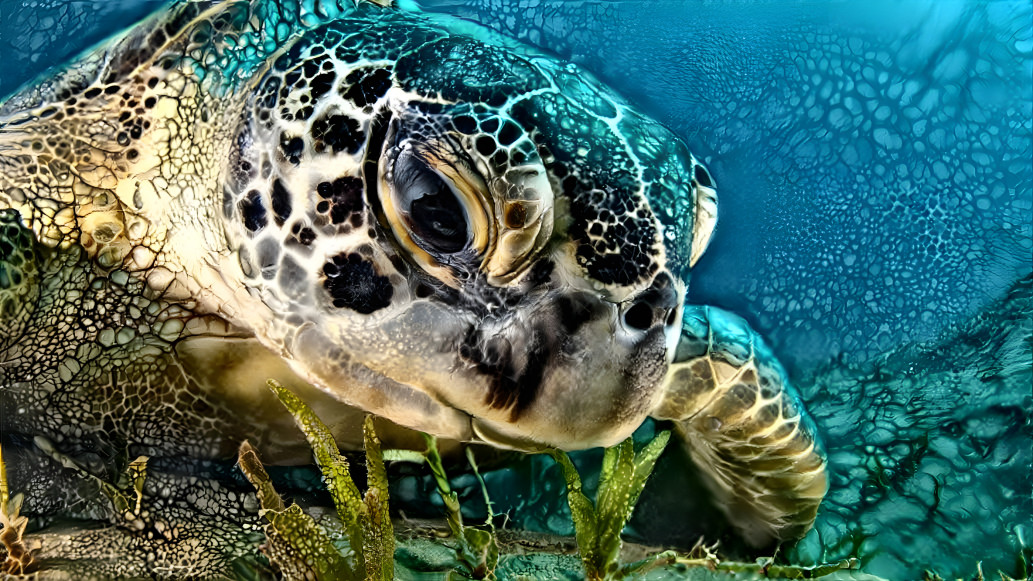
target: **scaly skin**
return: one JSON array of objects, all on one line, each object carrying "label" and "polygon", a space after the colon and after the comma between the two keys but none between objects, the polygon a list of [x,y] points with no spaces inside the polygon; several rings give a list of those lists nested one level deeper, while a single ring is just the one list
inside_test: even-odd
[{"label": "scaly skin", "polygon": [[[0,264],[4,269],[0,316],[18,338],[0,337],[0,391],[5,437],[23,442],[17,458],[29,463],[39,455],[25,440],[65,467],[22,476],[31,511],[103,519],[137,531],[174,529],[186,510],[218,523],[212,508],[240,500],[206,461],[230,458],[245,437],[276,462],[297,462],[308,456],[263,386],[269,376],[298,387],[352,443],[359,428],[354,406],[437,436],[517,448],[582,448],[619,443],[649,415],[676,420],[733,522],[757,545],[805,533],[824,490],[824,463],[813,431],[777,362],[743,323],[719,324],[693,307],[680,325],[688,270],[707,245],[717,214],[713,179],[677,138],[579,70],[468,25],[367,5],[318,3],[313,10],[270,0],[247,2],[177,4],[49,81],[14,96],[0,110]],[[118,480],[128,458],[151,455],[143,513],[72,503],[95,479]],[[244,534],[228,540],[208,535],[199,564],[217,569],[243,553]],[[185,552],[188,537],[162,534],[139,552],[155,557],[162,542]],[[111,536],[113,551],[129,550],[137,533]],[[774,407],[722,405],[750,394]],[[724,368],[742,371],[743,388],[729,387]],[[63,540],[49,554],[78,554]],[[175,468],[201,480],[161,475]],[[98,571],[128,571],[131,561]]]}]

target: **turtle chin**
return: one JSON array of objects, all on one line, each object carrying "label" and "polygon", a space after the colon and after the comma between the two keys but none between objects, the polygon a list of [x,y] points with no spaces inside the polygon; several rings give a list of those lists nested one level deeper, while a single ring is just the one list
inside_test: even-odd
[{"label": "turtle chin", "polygon": [[622,306],[569,290],[553,292],[534,309],[505,319],[480,321],[468,330],[457,351],[469,381],[480,384],[482,406],[455,402],[473,416],[472,427],[479,438],[497,446],[528,449],[545,445],[568,449],[615,445],[636,429],[661,398],[661,383],[668,367],[672,329],[663,320],[639,329],[623,324]]}]

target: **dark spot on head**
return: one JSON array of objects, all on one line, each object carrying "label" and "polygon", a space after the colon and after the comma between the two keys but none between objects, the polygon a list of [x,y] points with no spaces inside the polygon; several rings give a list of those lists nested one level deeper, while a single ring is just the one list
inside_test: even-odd
[{"label": "dark spot on head", "polygon": [[313,101],[316,101],[331,90],[336,76],[334,72],[322,72],[314,77],[310,83],[311,96]]},{"label": "dark spot on head", "polygon": [[[322,182],[317,187],[317,193],[322,199],[317,205],[317,211],[324,214],[329,211],[331,223],[341,224],[347,221],[353,214],[357,214],[363,210],[362,188],[362,180],[352,176],[345,176],[331,182]],[[359,216],[360,223],[361,225],[361,216]]]},{"label": "dark spot on head", "polygon": [[453,124],[457,131],[464,134],[470,135],[477,132],[477,126],[476,122],[471,116],[464,115],[453,118]]},{"label": "dark spot on head", "polygon": [[320,69],[319,64],[316,59],[311,59],[304,62],[302,66],[305,76],[310,78],[315,76]]},{"label": "dark spot on head", "polygon": [[342,96],[347,99],[352,101],[357,107],[361,108],[374,103],[386,94],[392,84],[390,73],[387,69],[381,68],[374,69],[361,69],[351,72],[347,77]]},{"label": "dark spot on head", "polygon": [[260,192],[256,190],[251,190],[247,194],[238,204],[238,209],[240,212],[246,229],[252,232],[255,232],[265,227],[267,223],[267,213],[262,201]]},{"label": "dark spot on head", "polygon": [[313,122],[311,130],[315,149],[320,152],[330,148],[335,154],[344,151],[353,154],[359,151],[363,146],[364,135],[360,128],[358,121],[348,116],[336,114],[322,116]]},{"label": "dark spot on head", "polygon": [[521,129],[514,123],[508,121],[503,124],[501,129],[498,134],[499,142],[503,145],[509,145],[517,141],[521,134]]},{"label": "dark spot on head", "polygon": [[290,217],[292,209],[291,195],[284,186],[280,179],[274,179],[272,186],[272,192],[271,197],[272,207],[276,224],[282,226],[285,221]]},{"label": "dark spot on head", "polygon": [[149,109],[154,107],[156,103],[156,98],[152,96],[153,97],[148,97],[144,102],[144,107]]},{"label": "dark spot on head", "polygon": [[377,274],[372,263],[365,260],[357,253],[338,254],[329,262],[324,265],[323,272],[325,278],[323,283],[324,287],[333,299],[333,305],[338,308],[347,308],[363,314],[368,314],[388,306],[394,293],[388,277]]},{"label": "dark spot on head", "polygon": [[496,142],[493,138],[486,136],[481,136],[476,139],[475,144],[477,151],[484,156],[489,156],[493,154],[498,147]]},{"label": "dark spot on head", "polygon": [[490,117],[490,118],[483,120],[480,125],[482,131],[486,133],[493,133],[497,130],[499,126],[499,122],[498,118],[494,117]]},{"label": "dark spot on head", "polygon": [[304,151],[304,140],[300,137],[296,136],[292,137],[287,135],[286,133],[282,133],[280,139],[280,146],[284,156],[287,159],[293,164],[297,165]]},{"label": "dark spot on head", "polygon": [[315,240],[316,236],[315,232],[311,229],[307,227],[302,228],[298,234],[298,239],[301,244],[308,246]]},{"label": "dark spot on head", "polygon": [[127,151],[126,155],[127,159],[132,160],[136,159],[138,157],[138,153],[136,149],[131,149]]}]

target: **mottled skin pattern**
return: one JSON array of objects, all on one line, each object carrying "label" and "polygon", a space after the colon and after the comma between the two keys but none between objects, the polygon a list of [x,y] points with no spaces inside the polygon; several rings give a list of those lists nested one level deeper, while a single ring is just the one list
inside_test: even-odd
[{"label": "mottled skin pattern", "polygon": [[[468,25],[369,5],[318,3],[314,8],[257,0],[246,2],[180,4],[75,64],[68,72],[10,98],[0,110],[0,326],[0,388],[5,446],[31,513],[105,519],[119,527],[105,543],[180,568],[185,555],[204,547],[195,572],[216,571],[247,551],[247,526],[219,538],[219,504],[249,505],[208,460],[226,459],[245,436],[271,461],[296,462],[308,456],[261,385],[270,376],[297,385],[348,442],[358,428],[356,406],[404,426],[459,440],[523,449],[612,445],[628,436],[648,416],[673,420],[729,517],[754,545],[797,537],[808,529],[826,488],[824,460],[811,425],[771,352],[744,322],[720,310],[683,306],[689,268],[706,247],[716,218],[716,193],[710,175],[671,132],[638,113],[585,72]],[[114,510],[103,502],[73,503],[83,489],[120,480],[130,458],[150,456],[143,507]],[[90,541],[77,536],[44,548],[45,554],[74,558],[90,552]],[[132,568],[133,559],[100,564],[94,575]],[[28,472],[43,457],[64,467]],[[207,532],[195,540],[182,521]]]}]

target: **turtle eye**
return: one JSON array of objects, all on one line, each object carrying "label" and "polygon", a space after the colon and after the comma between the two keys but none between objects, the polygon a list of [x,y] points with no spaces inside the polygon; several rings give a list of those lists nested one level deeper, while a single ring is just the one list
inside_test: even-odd
[{"label": "turtle eye", "polygon": [[487,250],[492,232],[484,197],[485,186],[474,173],[464,166],[454,153],[431,142],[415,144],[409,139],[386,152],[381,164],[379,201],[382,207],[384,225],[389,227],[401,249],[424,270],[451,286],[458,287],[457,270],[472,269]]},{"label": "turtle eye", "polygon": [[441,176],[419,162],[414,162],[408,169],[396,177],[396,201],[399,212],[410,231],[413,241],[426,251],[434,253],[453,254],[466,248],[472,239],[466,212],[456,194]]}]

